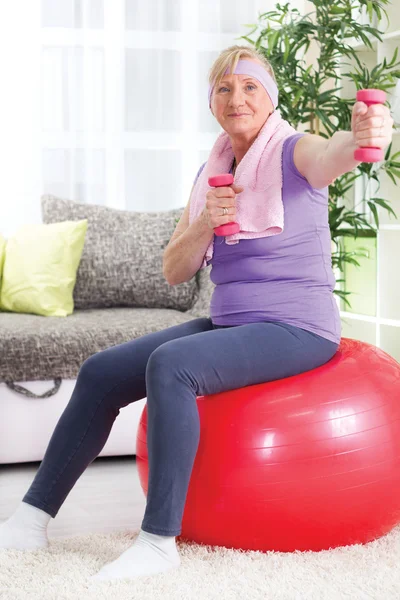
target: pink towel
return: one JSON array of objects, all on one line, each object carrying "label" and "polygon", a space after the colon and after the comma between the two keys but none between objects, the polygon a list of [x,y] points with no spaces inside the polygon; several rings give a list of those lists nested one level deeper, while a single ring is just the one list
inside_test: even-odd
[{"label": "pink towel", "polygon": [[[284,225],[284,212],[282,198],[282,147],[285,139],[297,133],[295,129],[275,110],[269,117],[236,169],[234,183],[245,188],[236,198],[236,221],[240,224],[241,230],[237,233],[225,237],[226,244],[236,244],[241,239],[250,239],[270,236],[282,233]],[[191,198],[190,205],[189,223],[193,222],[201,213],[205,205],[206,194],[210,188],[208,181],[209,177],[229,172],[233,161],[234,155],[229,136],[225,131],[220,134],[211,150],[208,160],[197,181]],[[207,249],[201,268],[205,267],[208,260],[212,259],[213,251],[213,240]]]}]

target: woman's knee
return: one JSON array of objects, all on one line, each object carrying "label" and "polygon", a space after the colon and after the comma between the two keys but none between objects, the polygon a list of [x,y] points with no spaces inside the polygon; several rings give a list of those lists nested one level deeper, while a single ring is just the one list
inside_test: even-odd
[{"label": "woman's knee", "polygon": [[146,372],[146,378],[156,379],[162,384],[175,377],[179,371],[184,370],[189,366],[190,356],[187,350],[186,344],[179,343],[181,340],[171,340],[156,348],[151,354],[147,363]]},{"label": "woman's knee", "polygon": [[115,369],[108,355],[106,355],[106,351],[100,351],[88,357],[82,364],[79,370],[78,377],[78,381],[90,381],[91,383],[102,382],[104,383],[110,379]]},{"label": "woman's knee", "polygon": [[101,351],[86,359],[80,369],[77,380],[77,388],[83,392],[90,391],[88,398],[97,402],[99,398],[106,398],[106,403],[114,408],[120,408],[145,397],[146,393],[145,380],[144,373],[123,367],[106,353],[108,351]]},{"label": "woman's knee", "polygon": [[173,348],[172,344],[173,340],[164,343],[155,349],[151,354],[148,360],[146,369],[146,373],[157,371],[164,369],[169,369],[172,362]]},{"label": "woman's knee", "polygon": [[94,373],[98,370],[99,366],[102,361],[102,352],[98,352],[91,355],[82,363],[79,373]]}]

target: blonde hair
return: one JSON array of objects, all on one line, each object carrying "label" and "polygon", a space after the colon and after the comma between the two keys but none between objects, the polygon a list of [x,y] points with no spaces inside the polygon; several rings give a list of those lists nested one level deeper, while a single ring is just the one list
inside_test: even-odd
[{"label": "blonde hair", "polygon": [[229,67],[229,73],[234,73],[239,60],[249,58],[258,60],[264,66],[275,82],[277,81],[271,64],[261,51],[251,46],[245,46],[233,45],[222,51],[213,64],[209,72],[209,84],[216,86],[223,77],[227,68]]}]

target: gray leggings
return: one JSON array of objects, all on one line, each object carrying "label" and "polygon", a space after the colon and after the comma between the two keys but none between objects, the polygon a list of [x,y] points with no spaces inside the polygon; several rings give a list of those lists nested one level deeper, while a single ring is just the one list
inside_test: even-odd
[{"label": "gray leggings", "polygon": [[99,454],[107,441],[113,424],[121,409],[129,404],[147,396],[148,425],[147,440],[149,459],[149,482],[146,508],[142,524],[142,530],[159,535],[176,536],[181,533],[181,524],[191,473],[199,442],[200,428],[196,397],[292,376],[318,367],[332,359],[339,345],[304,329],[276,322],[264,322],[228,327],[215,326],[209,318],[197,318],[185,323],[167,328],[109,348],[90,356],[81,367],[73,393],[54,430],[44,457],[32,483],[23,500],[55,517],[62,504],[78,479],[88,466]]}]

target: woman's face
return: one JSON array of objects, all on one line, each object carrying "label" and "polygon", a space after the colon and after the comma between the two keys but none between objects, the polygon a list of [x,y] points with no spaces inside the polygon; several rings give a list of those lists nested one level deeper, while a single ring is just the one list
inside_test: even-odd
[{"label": "woman's face", "polygon": [[[243,133],[258,132],[264,124],[269,115],[273,112],[273,105],[268,94],[262,84],[256,79],[246,74],[234,74],[224,76],[219,84],[215,86],[212,94],[211,105],[212,112],[220,125],[227,133],[234,136]],[[237,113],[244,116],[235,116]],[[256,63],[262,64],[255,60]]]}]

